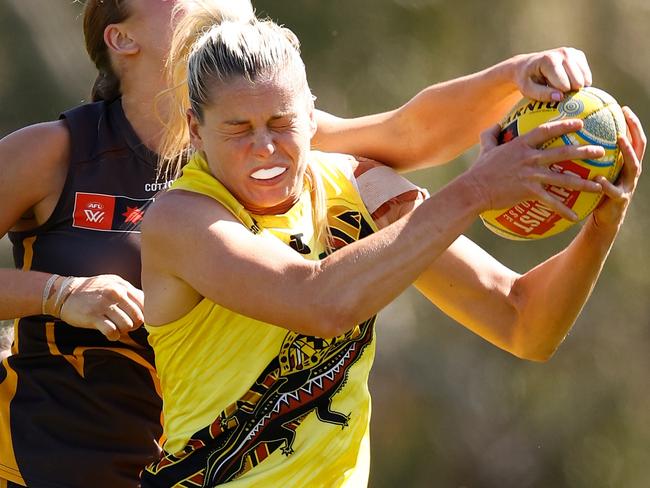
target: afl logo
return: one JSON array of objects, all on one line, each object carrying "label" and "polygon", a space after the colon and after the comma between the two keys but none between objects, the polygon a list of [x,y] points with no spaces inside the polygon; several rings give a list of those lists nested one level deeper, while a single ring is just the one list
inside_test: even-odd
[{"label": "afl logo", "polygon": [[98,202],[91,202],[87,204],[86,208],[90,210],[96,210],[94,211],[100,210],[100,211],[104,209],[104,205],[102,203]]},{"label": "afl logo", "polygon": [[116,201],[116,196],[110,195],[97,194],[77,192],[75,199],[75,206],[73,214],[73,226],[86,229],[106,231],[112,230]]}]

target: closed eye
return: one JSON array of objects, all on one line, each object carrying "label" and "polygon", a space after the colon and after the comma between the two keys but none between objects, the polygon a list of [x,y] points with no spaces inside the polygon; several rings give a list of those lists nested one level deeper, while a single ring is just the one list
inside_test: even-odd
[{"label": "closed eye", "polygon": [[251,129],[250,125],[246,124],[229,124],[218,131],[223,135],[230,137],[234,137],[244,135],[249,133]]},{"label": "closed eye", "polygon": [[280,130],[293,128],[295,126],[295,122],[294,118],[290,117],[284,117],[272,120],[269,124],[270,129]]}]

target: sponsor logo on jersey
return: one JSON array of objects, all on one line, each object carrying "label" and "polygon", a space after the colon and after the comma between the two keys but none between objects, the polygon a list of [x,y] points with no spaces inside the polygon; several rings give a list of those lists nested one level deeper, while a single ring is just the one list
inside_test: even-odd
[{"label": "sponsor logo on jersey", "polygon": [[174,180],[168,180],[170,181],[160,182],[146,183],[144,186],[144,190],[147,192],[158,192],[162,190],[166,190],[167,189],[173,184]]},{"label": "sponsor logo on jersey", "polygon": [[144,215],[144,210],[138,207],[131,207],[127,206],[127,211],[122,214],[125,218],[126,223],[138,224],[142,219]]},{"label": "sponsor logo on jersey", "polygon": [[124,232],[134,232],[139,233],[139,225],[144,215],[146,209],[153,199],[136,199],[124,196],[80,192],[76,192],[73,216],[73,227],[101,231]]}]

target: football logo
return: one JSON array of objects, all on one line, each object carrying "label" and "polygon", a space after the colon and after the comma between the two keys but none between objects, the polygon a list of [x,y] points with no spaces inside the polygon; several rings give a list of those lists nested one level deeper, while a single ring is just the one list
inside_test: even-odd
[{"label": "football logo", "polygon": [[83,228],[97,230],[111,230],[113,217],[115,206],[115,197],[110,195],[94,194],[77,192],[75,199],[75,207],[73,215],[73,226]]},{"label": "football logo", "polygon": [[73,214],[73,227],[91,230],[134,233],[139,233],[139,225],[144,215],[146,209],[153,199],[136,199],[124,196],[77,192],[75,198],[75,204]]}]

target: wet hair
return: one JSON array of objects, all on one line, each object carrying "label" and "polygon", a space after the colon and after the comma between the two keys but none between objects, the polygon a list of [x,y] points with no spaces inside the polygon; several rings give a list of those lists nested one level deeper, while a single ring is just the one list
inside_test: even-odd
[{"label": "wet hair", "polygon": [[104,31],[108,25],[122,22],[130,16],[129,0],[86,0],[84,11],[83,25],[86,48],[90,58],[98,70],[98,74],[91,90],[91,98],[93,102],[103,100],[110,101],[117,98],[121,95],[120,86],[120,80],[112,66],[108,48],[104,41]]},{"label": "wet hair", "polygon": [[[187,90],[189,103],[199,122],[203,122],[204,108],[214,103],[213,96],[219,86],[235,80],[244,79],[252,83],[266,81],[280,75],[284,78],[288,75],[301,86],[297,92],[297,96],[304,97],[304,109],[306,113],[313,108],[313,100],[307,82],[305,67],[300,55],[299,41],[293,32],[270,21],[253,19],[246,22],[224,21],[207,29],[191,47],[188,59]],[[330,239],[327,218],[326,197],[321,179],[317,168],[307,163],[306,176],[311,193],[313,220],[316,239],[323,243],[327,250]]]}]

